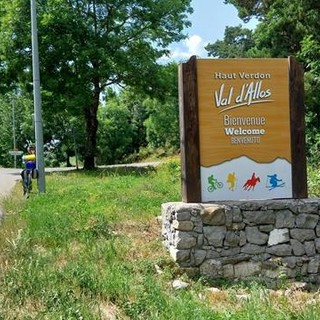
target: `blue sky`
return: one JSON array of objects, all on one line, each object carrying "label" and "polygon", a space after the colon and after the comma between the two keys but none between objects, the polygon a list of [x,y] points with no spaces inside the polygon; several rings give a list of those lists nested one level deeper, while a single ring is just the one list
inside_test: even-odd
[{"label": "blue sky", "polygon": [[225,26],[236,26],[241,24],[248,28],[254,28],[255,22],[253,21],[246,24],[238,17],[237,12],[234,6],[224,4],[224,0],[192,0],[191,4],[194,10],[193,14],[189,17],[193,27],[186,29],[184,33],[188,35],[188,38],[179,43],[174,44],[170,46],[171,54],[169,60],[174,60],[178,62],[184,61],[188,59],[193,55],[196,55],[203,58],[207,57],[206,49],[205,51],[204,48],[208,43],[212,43],[218,40],[222,40],[224,35]]}]

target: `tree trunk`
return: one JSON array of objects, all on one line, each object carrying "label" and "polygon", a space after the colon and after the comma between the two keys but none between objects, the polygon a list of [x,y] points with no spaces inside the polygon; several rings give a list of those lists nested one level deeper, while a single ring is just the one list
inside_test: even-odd
[{"label": "tree trunk", "polygon": [[66,152],[66,167],[72,167],[72,165],[70,161],[70,157],[72,156],[72,151],[68,149]]},{"label": "tree trunk", "polygon": [[98,126],[97,114],[99,103],[99,98],[100,94],[97,90],[93,98],[92,104],[85,109],[86,129],[87,138],[86,139],[86,148],[84,162],[84,169],[91,170],[95,168],[96,145],[97,132]]}]

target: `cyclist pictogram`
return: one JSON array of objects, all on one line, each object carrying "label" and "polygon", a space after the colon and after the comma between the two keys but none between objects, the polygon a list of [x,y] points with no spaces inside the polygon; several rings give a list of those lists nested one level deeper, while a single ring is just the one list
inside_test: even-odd
[{"label": "cyclist pictogram", "polygon": [[223,187],[223,183],[219,181],[215,178],[213,174],[208,177],[208,185],[209,183],[208,191],[211,192],[212,192],[217,189],[221,189]]}]

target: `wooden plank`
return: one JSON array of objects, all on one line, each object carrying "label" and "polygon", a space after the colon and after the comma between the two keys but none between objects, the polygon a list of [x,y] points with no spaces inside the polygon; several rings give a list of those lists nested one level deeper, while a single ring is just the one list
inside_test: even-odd
[{"label": "wooden plank", "polygon": [[[269,130],[277,138],[269,144],[273,147],[269,151],[275,152],[283,159],[287,159],[292,165],[292,198],[307,198],[307,180],[306,159],[305,152],[306,148],[305,139],[305,109],[304,102],[303,69],[301,65],[293,58],[289,57],[285,70],[276,74],[270,66],[266,66],[265,75],[268,70],[272,73],[273,80],[276,80],[284,74],[288,75],[286,81],[282,81],[288,85],[279,86],[279,90],[272,87],[273,99],[282,106],[290,104],[283,114],[271,117],[268,123],[278,126]],[[212,101],[202,94],[205,87],[201,77],[202,73],[202,69],[208,72],[208,70],[202,68],[201,61],[196,59],[195,55],[187,62],[179,66],[179,93],[181,152],[182,176],[182,200],[185,202],[202,202],[201,189],[200,158],[202,162],[208,154],[208,150],[213,147],[212,141],[215,141],[215,148],[223,139],[210,139],[208,146],[201,155],[200,140],[202,144],[209,135],[200,136],[201,132],[199,125],[201,118],[204,123],[209,122],[212,127],[216,126],[217,121],[210,120],[208,115],[206,114],[203,120],[201,117],[201,104],[204,100]],[[287,148],[284,147],[283,142],[279,147],[280,138],[287,140]],[[227,75],[227,73],[238,75],[228,70],[223,70]],[[285,119],[288,124],[287,129],[283,126]],[[257,148],[254,150],[255,156],[259,154]],[[287,154],[282,153],[288,149]],[[250,109],[253,115],[254,109]],[[206,90],[211,94],[211,90]],[[273,63],[280,62],[275,60]],[[218,70],[222,70],[221,66]]]},{"label": "wooden plank", "polygon": [[307,185],[306,153],[305,130],[305,115],[304,92],[303,69],[294,57],[288,57],[289,71],[289,94],[291,133],[292,170],[292,178],[293,198],[308,198]]},{"label": "wooden plank", "polygon": [[[260,163],[268,163],[273,161],[277,158],[281,158],[291,162],[289,106],[288,71],[288,59],[198,59],[197,64],[198,84],[200,152],[201,166],[208,167],[219,164],[227,160],[235,159],[243,155]],[[225,127],[241,127],[245,129],[263,129],[265,134],[255,136],[261,138],[261,143],[231,145],[231,135],[226,135]],[[244,124],[236,126],[228,124],[224,120],[225,115],[229,119],[242,119],[253,118],[262,120],[266,123],[262,125],[248,125]],[[224,105],[218,105],[218,98],[226,100]],[[254,90],[254,94],[248,94],[248,85]],[[253,75],[258,78],[246,78],[245,76]],[[271,94],[264,99],[267,92]],[[227,79],[220,76],[229,77]],[[245,99],[246,95],[250,97]]]},{"label": "wooden plank", "polygon": [[188,62],[179,66],[179,98],[180,120],[180,139],[182,175],[182,201],[187,202],[201,202],[200,171],[199,138],[198,102],[197,75],[197,65],[196,56],[192,56]]}]

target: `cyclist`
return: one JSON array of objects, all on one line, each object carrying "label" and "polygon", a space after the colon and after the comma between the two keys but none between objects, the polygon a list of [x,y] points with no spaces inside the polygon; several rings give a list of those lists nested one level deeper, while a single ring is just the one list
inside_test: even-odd
[{"label": "cyclist", "polygon": [[218,188],[221,189],[223,187],[223,183],[219,181],[215,178],[213,174],[211,174],[208,178],[208,185],[209,183],[208,191],[211,192],[212,192]]},{"label": "cyclist", "polygon": [[22,157],[22,161],[23,161],[25,167],[22,171],[21,174],[23,185],[23,190],[25,196],[32,188],[32,178],[37,178],[36,161],[35,147],[33,145],[29,145],[27,149],[28,153]]}]

